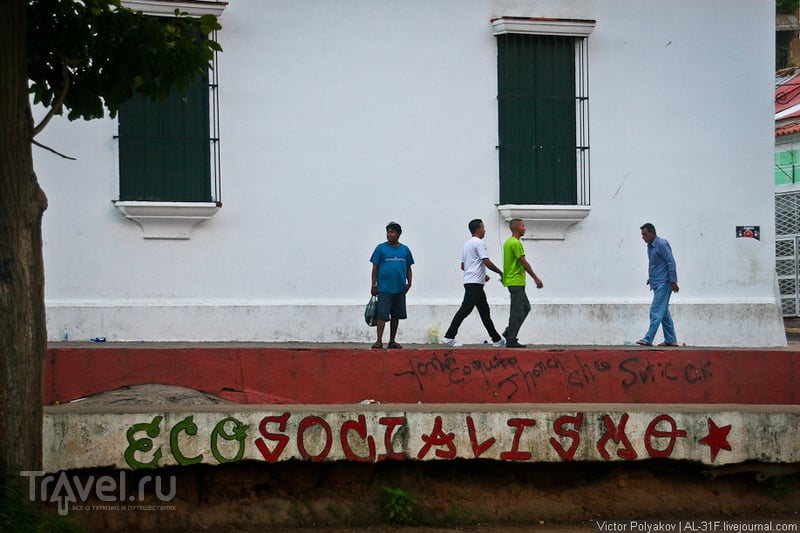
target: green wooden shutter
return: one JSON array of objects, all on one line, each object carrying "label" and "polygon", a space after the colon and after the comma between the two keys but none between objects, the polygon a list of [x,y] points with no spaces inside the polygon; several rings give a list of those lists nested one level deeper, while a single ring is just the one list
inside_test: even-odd
[{"label": "green wooden shutter", "polygon": [[575,37],[567,37],[508,33],[497,36],[498,50],[498,91],[500,203],[573,205],[577,204],[576,103],[575,74]]},{"label": "green wooden shutter", "polygon": [[138,96],[121,107],[119,115],[120,200],[206,202],[211,201],[209,87],[207,79],[199,79],[183,93],[173,92],[166,103],[155,103],[144,97]]}]

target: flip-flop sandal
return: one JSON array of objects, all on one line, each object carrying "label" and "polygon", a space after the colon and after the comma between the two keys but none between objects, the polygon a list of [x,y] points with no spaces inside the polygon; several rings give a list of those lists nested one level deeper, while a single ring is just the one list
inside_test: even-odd
[{"label": "flip-flop sandal", "polygon": [[637,340],[636,343],[637,345],[648,346],[652,346],[652,344],[646,342],[646,341],[639,339],[641,340]]},{"label": "flip-flop sandal", "polygon": [[676,342],[672,343],[663,342],[659,344],[658,345],[658,346],[663,347],[676,347],[680,345]]},{"label": "flip-flop sandal", "polygon": [[373,344],[371,348],[374,349],[383,349],[383,343],[378,341]]},{"label": "flip-flop sandal", "polygon": [[402,346],[395,342],[391,342],[388,344],[388,348],[391,349],[402,349]]}]

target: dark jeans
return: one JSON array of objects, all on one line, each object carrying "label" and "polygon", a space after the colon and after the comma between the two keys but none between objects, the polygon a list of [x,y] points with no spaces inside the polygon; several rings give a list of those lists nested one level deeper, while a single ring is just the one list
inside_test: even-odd
[{"label": "dark jeans", "polygon": [[493,342],[499,341],[501,337],[495,328],[490,316],[490,310],[484,290],[484,284],[464,284],[465,292],[463,301],[444,336],[447,338],[455,338],[459,327],[465,318],[472,312],[473,308],[477,307],[482,322]]},{"label": "dark jeans", "polygon": [[525,291],[525,286],[509,286],[508,288],[510,295],[510,301],[509,322],[504,335],[508,343],[518,340],[517,336],[522,324],[531,310],[531,306]]}]

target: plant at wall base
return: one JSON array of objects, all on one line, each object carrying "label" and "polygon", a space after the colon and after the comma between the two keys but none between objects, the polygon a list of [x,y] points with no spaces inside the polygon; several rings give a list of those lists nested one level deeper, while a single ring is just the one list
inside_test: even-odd
[{"label": "plant at wall base", "polygon": [[774,499],[783,499],[793,493],[800,482],[800,476],[777,476],[772,479],[771,488],[771,494]]},{"label": "plant at wall base", "polygon": [[342,514],[342,510],[340,506],[334,503],[328,503],[327,508],[328,512],[336,518],[341,520]]},{"label": "plant at wall base", "polygon": [[0,531],[13,531],[19,533],[86,533],[86,529],[66,517],[44,513],[33,503],[29,501],[21,494],[14,484],[8,482],[7,478],[2,478],[0,482]]},{"label": "plant at wall base", "polygon": [[414,520],[414,510],[417,504],[417,500],[400,488],[385,486],[382,488],[384,499],[384,509],[386,513],[386,521],[393,524],[404,525],[410,525]]},{"label": "plant at wall base", "polygon": [[459,524],[464,525],[468,524],[475,525],[483,522],[487,522],[488,520],[469,511],[457,504],[453,504],[447,513],[438,520],[436,525],[443,527],[451,527]]}]

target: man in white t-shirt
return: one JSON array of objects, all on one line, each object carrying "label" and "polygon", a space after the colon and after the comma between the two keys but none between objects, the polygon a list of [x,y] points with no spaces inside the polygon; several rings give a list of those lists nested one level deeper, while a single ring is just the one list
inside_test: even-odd
[{"label": "man in white t-shirt", "polygon": [[459,327],[465,318],[477,307],[482,322],[490,336],[495,347],[504,346],[505,340],[496,330],[490,316],[490,311],[484,290],[484,283],[490,279],[486,272],[486,268],[500,275],[502,280],[503,272],[489,260],[487,248],[483,240],[486,232],[482,220],[475,219],[469,222],[469,230],[472,236],[464,245],[461,266],[465,291],[463,302],[454,317],[443,339],[443,343],[454,347],[463,346],[455,340]]}]

